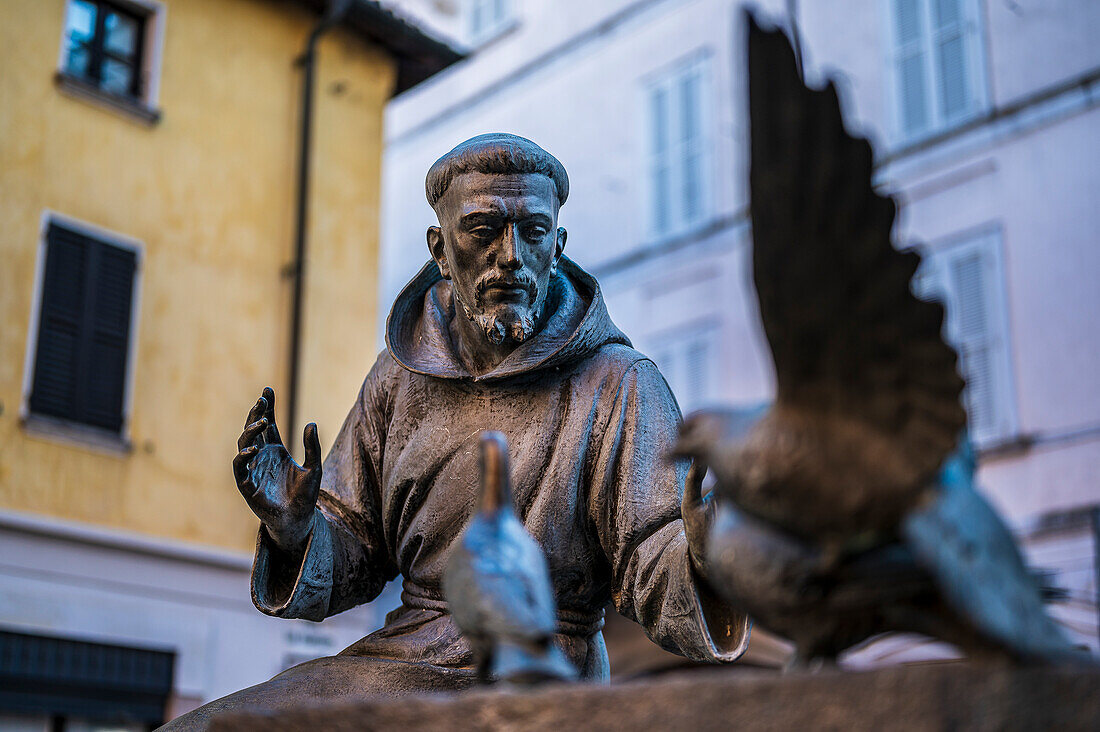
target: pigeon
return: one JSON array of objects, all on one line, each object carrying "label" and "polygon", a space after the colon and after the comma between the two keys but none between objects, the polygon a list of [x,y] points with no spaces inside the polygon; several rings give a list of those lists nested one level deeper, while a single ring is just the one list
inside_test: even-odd
[{"label": "pigeon", "polygon": [[942,304],[916,298],[909,287],[921,259],[915,251],[895,249],[891,239],[896,203],[873,189],[872,146],[845,129],[835,85],[813,90],[805,84],[790,43],[781,30],[764,30],[749,12],[747,16],[751,150],[750,183],[754,279],[764,331],[774,360],[777,389],[775,404],[750,409],[710,408],[686,417],[673,453],[714,471],[716,515],[704,551],[708,574],[718,593],[747,611],[759,624],[793,639],[802,658],[831,658],[845,648],[885,630],[911,630],[947,640],[975,656],[988,651],[1021,660],[1057,662],[1081,658],[1043,608],[1041,594],[1005,524],[973,487],[974,457],[965,434],[967,418],[960,401],[965,384],[958,372],[956,351],[942,339]]},{"label": "pigeon", "polygon": [[[1051,585],[1049,576],[1027,570],[1006,528],[973,488],[973,463],[969,461],[968,443],[941,471],[940,500],[910,514],[899,533],[927,535],[891,542],[849,555],[840,563],[832,563],[820,546],[741,512],[730,500],[717,499],[713,528],[706,545],[707,573],[722,596],[766,628],[792,641],[795,648],[791,669],[817,661],[832,662],[844,651],[885,632],[914,632],[948,641],[972,658],[1014,658],[1055,662],[1090,663],[1085,655],[1073,649],[1043,609],[1043,600],[1059,597],[1060,589]],[[930,550],[943,552],[945,559],[929,561],[922,555]],[[957,573],[954,579],[943,581],[948,571]],[[700,486],[688,486],[688,491],[700,494]]]},{"label": "pigeon", "polygon": [[480,683],[503,682],[523,687],[549,681],[574,681],[579,673],[554,642],[557,625],[557,614],[547,561],[541,549],[516,516],[512,503],[507,440],[500,432],[483,431],[480,438],[480,501],[478,509],[449,556],[443,578],[444,594],[454,621],[471,645]]}]

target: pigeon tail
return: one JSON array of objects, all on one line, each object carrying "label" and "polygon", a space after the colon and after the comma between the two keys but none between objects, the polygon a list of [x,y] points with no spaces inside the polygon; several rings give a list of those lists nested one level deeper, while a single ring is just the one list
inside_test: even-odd
[{"label": "pigeon tail", "polygon": [[501,432],[486,430],[481,433],[480,469],[481,479],[481,511],[485,513],[493,513],[504,507],[512,507],[510,477],[507,439]]},{"label": "pigeon tail", "polygon": [[544,646],[535,646],[529,643],[522,644],[502,638],[494,651],[490,665],[491,676],[498,682],[521,686],[534,685],[550,681],[573,681],[578,679],[578,671],[567,659],[561,649],[552,643],[548,643]]},{"label": "pigeon tail", "polygon": [[1011,533],[1001,518],[978,492],[974,484],[975,463],[973,450],[965,436],[962,442],[940,471],[940,490],[933,502],[909,513],[900,527],[903,540],[913,552],[918,563],[933,575],[946,602],[984,637],[1003,647],[1019,659],[1049,663],[1097,666],[1098,659],[1072,645],[1059,624],[1046,613],[1043,603],[1043,591],[1029,570]]}]

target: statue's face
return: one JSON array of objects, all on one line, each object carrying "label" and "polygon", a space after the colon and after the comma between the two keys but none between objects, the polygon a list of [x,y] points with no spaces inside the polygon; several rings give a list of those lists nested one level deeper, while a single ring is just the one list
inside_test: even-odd
[{"label": "statue's face", "polygon": [[428,229],[428,245],[443,277],[451,280],[456,298],[466,316],[479,325],[490,342],[498,345],[506,341],[523,342],[536,330],[551,280],[565,244],[565,230],[557,228],[558,199],[552,179],[540,174],[490,174],[471,172],[455,177],[435,207],[440,226]]}]

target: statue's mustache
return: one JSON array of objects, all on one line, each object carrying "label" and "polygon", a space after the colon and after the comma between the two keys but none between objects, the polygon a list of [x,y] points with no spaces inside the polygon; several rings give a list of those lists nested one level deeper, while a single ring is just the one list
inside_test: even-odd
[{"label": "statue's mustache", "polygon": [[475,284],[475,291],[479,299],[482,294],[490,287],[500,285],[510,288],[519,288],[525,290],[533,301],[536,297],[538,290],[537,281],[527,272],[521,270],[510,276],[497,271],[492,271],[482,276]]}]

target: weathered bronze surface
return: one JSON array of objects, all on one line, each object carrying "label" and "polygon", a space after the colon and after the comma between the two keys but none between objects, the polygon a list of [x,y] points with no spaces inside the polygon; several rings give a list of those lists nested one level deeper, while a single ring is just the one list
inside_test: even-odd
[{"label": "weathered bronze surface", "polygon": [[[440,223],[426,232],[431,259],[398,297],[387,323],[387,349],[379,356],[322,466],[315,425],[306,426],[304,467],[291,460],[275,427],[274,394],[268,389],[249,414],[233,467],[240,492],[261,521],[252,585],[254,604],[272,616],[319,620],[372,599],[396,576],[403,576],[402,605],[388,615],[385,627],[332,657],[301,664],[265,683],[211,703],[170,723],[169,729],[201,729],[218,711],[243,708],[288,709],[309,701],[465,688],[477,680],[471,642],[457,628],[442,592],[444,568],[456,541],[478,506],[478,434],[489,428],[508,436],[516,514],[544,551],[558,611],[554,643],[585,680],[607,679],[608,660],[600,630],[608,601],[664,648],[698,660],[733,661],[745,651],[749,632],[748,617],[715,598],[699,577],[680,516],[686,467],[665,457],[678,434],[679,410],[659,371],[610,320],[595,280],[563,254],[567,233],[557,226],[558,209],[568,196],[568,177],[559,162],[532,142],[512,135],[494,134],[470,139],[437,161],[428,173],[426,190]],[[706,526],[704,516],[691,504],[692,527]]]},{"label": "weathered bronze surface", "polygon": [[1044,612],[1039,587],[1027,571],[1008,529],[973,487],[974,463],[963,430],[966,423],[954,350],[941,339],[943,308],[913,296],[909,283],[920,261],[916,252],[898,252],[890,242],[896,204],[872,188],[872,151],[867,141],[846,133],[834,84],[817,91],[806,87],[783,32],[763,31],[749,15],[748,33],[754,281],[777,376],[777,402],[765,411],[710,410],[687,417],[676,450],[711,465],[717,476],[718,515],[701,562],[717,590],[763,625],[795,641],[801,658],[833,658],[842,650],[877,633],[892,630],[915,631],[947,640],[971,653],[1003,653],[1022,660],[1085,661]]},{"label": "weathered bronze surface", "polygon": [[681,730],[725,732],[729,730],[902,730],[915,732],[1033,730],[1095,730],[1100,716],[1100,673],[987,665],[946,664],[897,667],[862,673],[824,672],[816,674],[743,674],[730,668],[680,674],[615,686],[560,685],[521,695],[483,690],[461,695],[441,695],[299,710],[281,714],[230,715],[212,725],[213,732],[297,732],[371,730],[455,730],[545,732],[581,730]]}]

